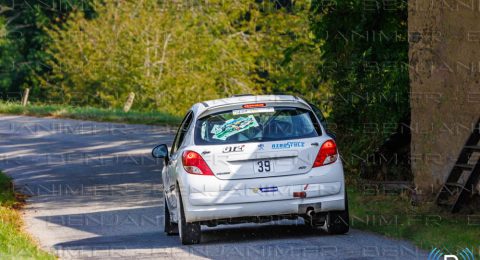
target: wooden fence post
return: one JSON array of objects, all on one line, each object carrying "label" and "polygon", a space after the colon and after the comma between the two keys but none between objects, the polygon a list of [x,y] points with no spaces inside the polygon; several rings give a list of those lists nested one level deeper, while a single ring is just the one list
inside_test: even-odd
[{"label": "wooden fence post", "polygon": [[21,102],[22,106],[26,106],[28,102],[29,92],[29,88],[25,88],[24,93],[22,97],[22,98]]},{"label": "wooden fence post", "polygon": [[123,112],[128,112],[131,108],[132,107],[135,96],[135,93],[134,92],[130,92],[130,93],[126,102],[123,109],[125,111]]}]

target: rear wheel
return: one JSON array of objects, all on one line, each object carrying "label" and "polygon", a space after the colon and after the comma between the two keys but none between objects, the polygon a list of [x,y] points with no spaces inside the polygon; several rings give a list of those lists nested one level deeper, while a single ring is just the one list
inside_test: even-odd
[{"label": "rear wheel", "polygon": [[167,203],[166,198],[164,200],[164,231],[167,235],[171,236],[172,235],[178,235],[179,231],[178,230],[178,224],[176,223],[171,222],[171,218]]},{"label": "rear wheel", "polygon": [[349,220],[348,199],[345,191],[345,210],[341,211],[332,211],[327,214],[326,223],[326,228],[328,233],[331,234],[344,234],[348,232],[349,230]]},{"label": "rear wheel", "polygon": [[195,222],[191,223],[186,222],[185,214],[184,213],[184,208],[181,195],[177,185],[177,190],[178,206],[177,208],[179,212],[178,217],[179,215],[178,227],[179,231],[180,239],[183,245],[187,245],[196,244],[200,243],[201,237],[201,229],[200,224]]}]

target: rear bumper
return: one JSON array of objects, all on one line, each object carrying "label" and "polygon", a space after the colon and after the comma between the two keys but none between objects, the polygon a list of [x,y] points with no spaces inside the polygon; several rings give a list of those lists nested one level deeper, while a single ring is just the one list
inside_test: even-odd
[{"label": "rear bumper", "polygon": [[188,197],[190,205],[195,206],[215,206],[229,204],[264,202],[294,199],[293,192],[304,192],[307,198],[323,197],[338,194],[341,190],[342,186],[342,182],[334,182],[332,183],[307,183],[303,184],[278,186],[274,185],[261,185],[254,187],[247,187],[240,189],[238,188],[229,190],[211,191],[206,191],[190,190]]},{"label": "rear bumper", "polygon": [[[312,169],[309,173],[298,175],[238,180],[221,180],[213,176],[200,176],[189,174],[182,174],[183,179],[180,184],[184,206],[186,221],[191,222],[224,219],[241,217],[268,216],[292,214],[305,214],[307,208],[312,207],[317,212],[324,212],[345,209],[345,192],[342,162],[338,161],[331,165]],[[295,198],[293,192],[305,192],[306,198]]]},{"label": "rear bumper", "polygon": [[290,215],[288,214],[299,215],[305,214],[307,209],[311,207],[317,212],[325,212],[345,209],[345,202],[344,193],[339,193],[339,194],[323,197],[285,200],[248,203],[208,206],[191,206],[186,207],[185,212],[187,222],[192,222],[234,218],[242,217],[263,216]]}]

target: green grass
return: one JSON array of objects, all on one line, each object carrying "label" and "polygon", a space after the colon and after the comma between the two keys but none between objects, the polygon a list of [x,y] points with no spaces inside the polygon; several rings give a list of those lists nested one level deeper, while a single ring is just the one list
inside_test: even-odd
[{"label": "green grass", "polygon": [[24,107],[21,104],[13,102],[4,102],[0,101],[0,113],[6,114],[23,115],[46,117],[51,117],[66,118],[107,122],[130,123],[134,124],[167,125],[177,125],[182,120],[179,117],[162,112],[146,112],[130,111],[127,113],[119,109],[102,109],[90,107],[75,107],[63,105],[51,105],[35,104]]},{"label": "green grass", "polygon": [[31,238],[25,233],[22,230],[23,225],[21,216],[17,209],[23,204],[17,197],[12,188],[11,179],[9,178],[0,171],[0,259],[56,259],[56,256],[40,250]]},{"label": "green grass", "polygon": [[448,249],[453,255],[468,247],[478,257],[480,257],[480,215],[454,215],[444,212],[432,205],[412,206],[406,194],[392,194],[374,195],[370,192],[362,192],[357,189],[352,189],[348,191],[349,197],[349,205],[351,221],[351,227],[363,230],[367,230],[379,233],[390,237],[410,240],[416,245],[428,251],[434,248],[441,248],[445,253]]}]

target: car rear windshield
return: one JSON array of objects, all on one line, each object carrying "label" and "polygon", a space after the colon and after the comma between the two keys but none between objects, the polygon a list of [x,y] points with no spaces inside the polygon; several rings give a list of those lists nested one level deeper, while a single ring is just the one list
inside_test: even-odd
[{"label": "car rear windshield", "polygon": [[195,142],[197,145],[220,144],[230,144],[250,142],[258,142],[293,139],[316,137],[321,134],[320,128],[312,112],[304,109],[293,107],[261,107],[248,109],[230,110],[208,115],[199,119],[196,124],[195,135]]}]

